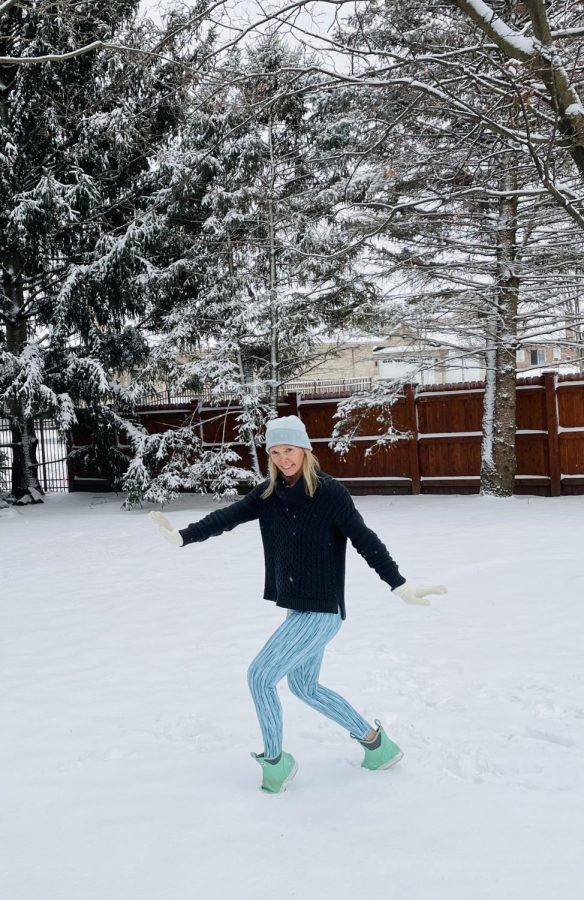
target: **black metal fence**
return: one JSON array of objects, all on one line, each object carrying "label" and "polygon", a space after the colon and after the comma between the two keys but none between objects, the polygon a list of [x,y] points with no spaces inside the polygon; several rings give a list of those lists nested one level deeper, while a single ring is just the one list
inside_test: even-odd
[{"label": "black metal fence", "polygon": [[[34,421],[35,430],[38,440],[37,454],[39,483],[45,492],[66,492],[69,488],[69,483],[67,465],[67,447],[64,439],[58,432],[53,420],[45,418],[39,418]],[[0,417],[0,492],[9,493],[11,489],[12,443],[12,435],[8,419]]]},{"label": "black metal fence", "polygon": [[360,378],[301,380],[287,383],[283,389],[283,393],[296,392],[300,393],[304,396],[323,395],[342,395],[346,393],[356,393],[371,390],[373,382],[371,377],[360,377]]},{"label": "black metal fence", "polygon": [[[372,379],[368,377],[357,378],[314,380],[301,380],[284,383],[277,392],[280,397],[292,392],[298,392],[306,396],[321,394],[335,395],[370,390],[372,386]],[[169,390],[162,390],[146,397],[141,400],[141,405],[175,405],[191,403],[201,400],[206,403],[239,399],[239,394],[229,394],[217,395],[208,387],[203,387],[199,392],[192,391],[176,392]],[[268,397],[268,388],[264,395]],[[256,386],[250,385],[250,389]]]}]

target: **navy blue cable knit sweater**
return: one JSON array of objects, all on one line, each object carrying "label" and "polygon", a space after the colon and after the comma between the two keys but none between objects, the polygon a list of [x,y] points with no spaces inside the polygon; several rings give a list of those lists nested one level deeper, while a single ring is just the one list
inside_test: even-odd
[{"label": "navy blue cable knit sweater", "polygon": [[303,477],[290,488],[279,475],[273,493],[266,499],[260,498],[269,481],[261,483],[242,499],[225,508],[215,511],[180,531],[184,545],[207,540],[250,520],[259,519],[265,558],[265,579],[264,598],[275,601],[278,606],[295,610],[336,613],[340,607],[342,618],[346,617],[344,595],[346,541],[347,537],[366,561],[392,589],[406,582],[379,536],[366,526],[346,488],[332,477],[321,472],[317,489],[312,498],[307,494]]}]

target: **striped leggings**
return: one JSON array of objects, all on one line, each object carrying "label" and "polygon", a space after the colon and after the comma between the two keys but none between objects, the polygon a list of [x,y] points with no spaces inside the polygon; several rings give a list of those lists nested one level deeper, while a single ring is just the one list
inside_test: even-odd
[{"label": "striped leggings", "polygon": [[264,754],[266,759],[273,759],[281,753],[283,728],[281,707],[276,688],[279,681],[287,674],[289,689],[300,699],[350,732],[352,737],[363,739],[373,730],[371,725],[354,710],[344,698],[319,684],[318,679],[326,645],[336,635],[342,624],[341,613],[318,613],[289,610],[286,618],[252,662],[248,672],[248,683],[254,702],[264,741]]}]

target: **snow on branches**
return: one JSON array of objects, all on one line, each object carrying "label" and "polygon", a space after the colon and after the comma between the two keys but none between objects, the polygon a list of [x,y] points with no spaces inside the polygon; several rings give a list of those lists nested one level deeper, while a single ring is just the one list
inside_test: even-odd
[{"label": "snow on branches", "polygon": [[355,393],[339,402],[333,418],[337,420],[329,446],[343,457],[347,455],[355,439],[366,432],[366,436],[373,439],[373,445],[366,450],[365,456],[369,456],[377,450],[398,440],[410,437],[410,433],[401,431],[394,426],[392,419],[392,408],[403,392],[403,380],[384,379],[375,384],[370,391]]},{"label": "snow on branches", "polygon": [[256,479],[253,473],[235,465],[241,460],[239,454],[228,446],[224,446],[219,449],[204,449],[198,434],[198,425],[187,425],[158,434],[148,434],[146,430],[120,421],[120,425],[128,435],[132,448],[132,458],[122,481],[122,487],[129,493],[123,505],[127,510],[146,501],[165,505],[175,499],[180,490],[212,494],[216,500],[236,496],[238,485],[242,483],[254,483]]}]

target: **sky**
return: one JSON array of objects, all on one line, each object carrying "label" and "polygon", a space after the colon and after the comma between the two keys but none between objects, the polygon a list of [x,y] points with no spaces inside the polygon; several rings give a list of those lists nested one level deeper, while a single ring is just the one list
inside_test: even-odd
[{"label": "sky", "polygon": [[[334,24],[334,18],[339,8],[339,3],[331,4],[319,1],[310,3],[295,17],[296,31],[287,30],[293,40],[298,39],[314,48],[327,49],[327,39]],[[245,28],[264,17],[266,9],[278,9],[288,5],[283,2],[268,5],[250,0],[226,0],[223,9],[228,12],[229,24],[233,27]],[[156,21],[161,22],[161,15],[169,5],[169,0],[142,0],[142,9]],[[348,14],[355,6],[355,2],[347,2],[342,4],[343,12]],[[183,5],[187,8],[196,6],[191,0],[183,0]],[[333,54],[328,61],[334,65]]]}]

